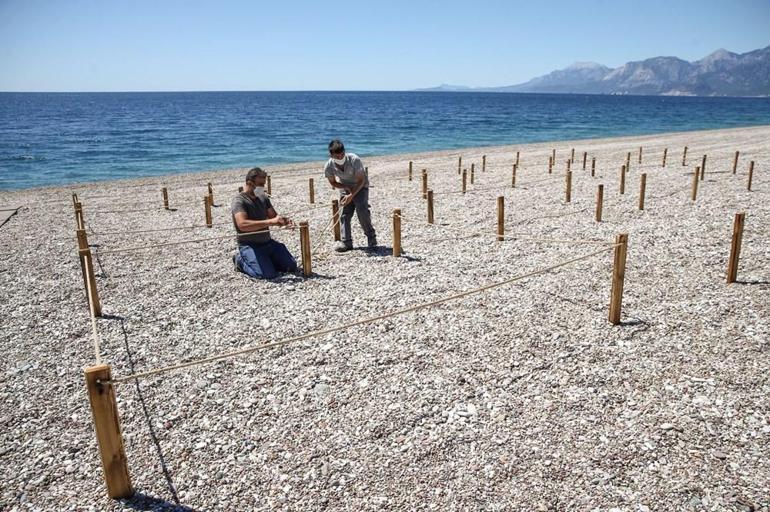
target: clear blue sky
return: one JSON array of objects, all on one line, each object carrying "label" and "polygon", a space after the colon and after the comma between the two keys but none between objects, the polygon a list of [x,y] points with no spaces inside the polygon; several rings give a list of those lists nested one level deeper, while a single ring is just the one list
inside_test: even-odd
[{"label": "clear blue sky", "polygon": [[477,86],[512,85],[580,61],[593,61],[614,67],[629,61],[664,55],[696,60],[719,48],[741,53],[770,45],[770,0],[693,0],[419,1],[261,1],[72,0],[66,1],[0,0],[0,91],[281,90],[399,90],[433,86],[443,83]]}]

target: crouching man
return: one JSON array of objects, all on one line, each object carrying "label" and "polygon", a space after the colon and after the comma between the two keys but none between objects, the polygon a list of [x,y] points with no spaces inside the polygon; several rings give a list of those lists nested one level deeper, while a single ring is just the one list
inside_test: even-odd
[{"label": "crouching man", "polygon": [[337,245],[336,250],[342,252],[352,249],[353,245],[351,230],[351,219],[354,212],[356,213],[361,227],[367,237],[368,247],[372,249],[377,247],[376,233],[371,221],[370,207],[368,202],[369,194],[369,182],[361,159],[353,153],[346,154],[343,143],[336,138],[328,146],[330,157],[324,169],[325,175],[332,187],[340,190],[341,196],[340,203],[342,207],[341,218],[342,241]]},{"label": "crouching man", "polygon": [[254,278],[273,279],[281,272],[295,272],[298,267],[296,261],[284,244],[271,239],[269,228],[273,226],[293,227],[294,223],[290,219],[278,216],[264,190],[267,174],[261,168],[255,167],[246,174],[244,190],[233,199],[231,206],[233,221],[238,237],[239,248],[238,253],[234,258],[236,269],[245,273]]}]

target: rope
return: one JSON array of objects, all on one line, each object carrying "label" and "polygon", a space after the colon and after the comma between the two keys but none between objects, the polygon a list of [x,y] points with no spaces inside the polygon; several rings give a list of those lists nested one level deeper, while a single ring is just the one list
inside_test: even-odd
[{"label": "rope", "polygon": [[[175,227],[151,229],[143,230],[121,231],[95,232],[92,229],[92,234],[96,236],[122,234],[135,234],[155,232],[170,231],[178,230],[180,231],[190,229],[207,228],[207,225],[203,224],[204,225],[179,226]],[[224,222],[212,223],[212,226],[232,225],[232,221],[222,221]]]},{"label": "rope", "polygon": [[318,241],[315,247],[311,252],[311,258],[316,255],[317,252],[323,243],[323,237],[327,231],[330,227],[333,229],[338,225],[341,219],[341,210],[338,214],[336,220],[333,215],[330,220],[322,230],[318,237]]},{"label": "rope", "polygon": [[83,260],[83,267],[86,273],[86,285],[90,317],[93,336],[93,340],[96,362],[98,366],[102,361],[101,357],[100,342],[95,315],[95,304],[90,284],[92,277],[87,263]]},{"label": "rope", "polygon": [[88,214],[105,214],[124,213],[143,212],[148,211],[163,210],[165,209],[162,205],[157,207],[141,209],[135,209],[113,210],[105,210],[89,211]]},{"label": "rope", "polygon": [[[261,350],[282,346],[314,337],[330,334],[363,325],[427,308],[503,286],[524,279],[549,272],[573,263],[588,259],[599,254],[606,252],[609,248],[605,248],[598,251],[562,262],[555,265],[523,274],[501,281],[463,292],[430,302],[404,308],[344,325],[316,331],[283,340],[250,347],[205,358],[176,364],[102,382],[107,383],[118,384],[181,369],[245,355]],[[618,244],[612,244],[614,248]]]},{"label": "rope", "polygon": [[107,254],[112,254],[150,249],[162,247],[180,245],[190,243],[195,243],[216,240],[221,240],[227,238],[231,238],[235,236],[257,233],[257,231],[253,232],[238,234],[232,234],[209,238],[186,240],[152,245],[138,246],[104,251],[99,249],[98,254],[102,255]]}]

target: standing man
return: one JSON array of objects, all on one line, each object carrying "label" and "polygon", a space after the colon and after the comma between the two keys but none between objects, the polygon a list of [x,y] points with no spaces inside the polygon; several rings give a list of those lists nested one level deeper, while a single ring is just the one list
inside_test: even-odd
[{"label": "standing man", "polygon": [[342,210],[341,214],[342,240],[336,247],[337,252],[344,252],[352,249],[351,217],[355,210],[362,229],[367,237],[368,247],[372,249],[377,247],[376,233],[371,221],[370,207],[368,202],[369,190],[368,177],[362,162],[358,156],[352,153],[346,154],[344,145],[338,138],[330,142],[328,146],[330,157],[323,171],[331,186],[336,189],[340,189]]},{"label": "standing man", "polygon": [[235,228],[238,234],[239,252],[233,259],[237,269],[254,278],[274,279],[280,272],[294,272],[298,269],[296,261],[284,244],[271,239],[269,230],[270,226],[280,226],[293,227],[294,223],[290,219],[277,215],[264,190],[267,174],[259,166],[247,171],[244,190],[232,200],[231,211]]}]

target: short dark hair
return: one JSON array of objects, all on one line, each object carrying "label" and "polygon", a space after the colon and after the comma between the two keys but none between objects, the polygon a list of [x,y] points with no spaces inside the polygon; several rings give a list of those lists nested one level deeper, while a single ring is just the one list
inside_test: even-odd
[{"label": "short dark hair", "polygon": [[268,175],[265,171],[258,167],[253,167],[255,168],[250,169],[247,174],[245,180],[246,181],[253,181],[255,178],[260,177],[265,177]]},{"label": "short dark hair", "polygon": [[335,154],[346,151],[344,145],[341,140],[337,139],[335,139],[330,142],[328,147],[329,149],[329,153],[331,154]]}]

